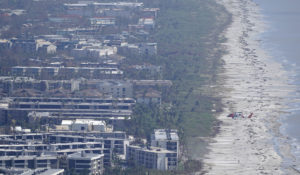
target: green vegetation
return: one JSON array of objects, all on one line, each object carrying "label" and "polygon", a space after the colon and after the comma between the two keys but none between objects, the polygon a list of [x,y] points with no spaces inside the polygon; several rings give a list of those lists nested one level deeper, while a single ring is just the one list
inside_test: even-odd
[{"label": "green vegetation", "polygon": [[104,175],[176,175],[189,174],[195,172],[200,171],[202,167],[202,165],[200,161],[193,160],[189,160],[184,163],[179,165],[179,169],[175,171],[164,171],[152,170],[141,167],[131,168],[122,169],[121,167],[107,168],[105,170]]},{"label": "green vegetation", "polygon": [[[222,48],[218,45],[221,41],[219,35],[230,21],[230,16],[223,7],[210,0],[187,0],[183,1],[175,0],[154,0],[143,2],[148,6],[159,7],[160,11],[156,23],[156,31],[154,31],[150,40],[158,43],[159,56],[145,59],[145,61],[155,65],[163,65],[163,79],[172,80],[173,86],[165,96],[166,105],[158,109],[154,109],[153,106],[138,106],[132,119],[129,123],[131,133],[140,136],[149,136],[153,128],[175,128],[179,129],[181,138],[184,144],[186,153],[191,159],[198,158],[202,150],[201,146],[194,146],[201,143],[196,138],[214,134],[213,126],[216,122],[211,111],[213,109],[220,111],[221,108],[219,100],[213,97],[213,93],[208,87],[216,82],[216,75],[218,71],[218,67],[221,63],[220,58],[223,53]],[[131,62],[141,61],[136,59]]]}]

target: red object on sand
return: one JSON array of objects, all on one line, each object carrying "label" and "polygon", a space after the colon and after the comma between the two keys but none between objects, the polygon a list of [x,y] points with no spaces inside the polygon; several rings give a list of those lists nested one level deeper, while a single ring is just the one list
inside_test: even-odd
[{"label": "red object on sand", "polygon": [[252,113],[247,117],[250,118],[253,116],[253,113]]},{"label": "red object on sand", "polygon": [[234,114],[232,113],[230,114],[226,117],[230,117],[233,118],[234,116]]}]

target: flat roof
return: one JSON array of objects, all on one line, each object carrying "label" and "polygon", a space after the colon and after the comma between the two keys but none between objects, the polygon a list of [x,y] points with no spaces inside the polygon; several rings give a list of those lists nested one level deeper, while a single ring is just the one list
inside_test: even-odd
[{"label": "flat roof", "polygon": [[64,172],[64,169],[47,169],[37,168],[39,169],[30,170],[32,169],[26,170],[25,171],[25,172],[20,175],[57,175]]},{"label": "flat roof", "polygon": [[170,151],[162,148],[156,147],[150,147],[150,149],[146,147],[142,147],[133,145],[128,145],[128,147],[134,148],[142,151],[154,153],[177,153],[174,151]]},{"label": "flat roof", "polygon": [[80,159],[84,160],[88,159],[90,160],[101,159],[99,158],[104,157],[104,154],[100,154],[86,153],[76,152],[78,153],[75,153],[68,155],[68,159]]},{"label": "flat roof", "polygon": [[39,174],[40,175],[56,175],[62,173],[64,173],[64,169],[48,169],[44,172]]}]

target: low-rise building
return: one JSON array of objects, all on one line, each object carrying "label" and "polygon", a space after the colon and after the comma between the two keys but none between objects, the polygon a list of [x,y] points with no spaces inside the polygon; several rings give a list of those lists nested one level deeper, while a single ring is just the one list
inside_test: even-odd
[{"label": "low-rise building", "polygon": [[154,18],[150,17],[151,18],[140,18],[138,22],[138,25],[140,25],[144,26],[145,29],[154,29],[155,27],[155,22]]},{"label": "low-rise building", "polygon": [[156,55],[157,53],[157,43],[138,43],[134,44],[122,43],[121,44],[118,48],[118,53],[123,54],[130,53],[130,54],[147,55]]},{"label": "low-rise building", "polygon": [[106,130],[106,123],[103,121],[92,120],[86,119],[78,119],[74,120],[64,120],[62,121],[62,125],[67,125],[69,128],[69,130],[76,131],[82,131],[80,132],[87,131],[96,131],[105,132]]},{"label": "low-rise building", "polygon": [[137,92],[135,96],[137,103],[146,104],[159,104],[160,106],[161,102],[161,93],[158,91],[151,89],[147,89],[149,90]]},{"label": "low-rise building", "polygon": [[67,14],[71,15],[75,15],[80,16],[89,17],[93,15],[93,8],[90,4],[86,3],[77,3],[75,4],[64,4],[64,7],[67,12]]},{"label": "low-rise building", "polygon": [[159,10],[161,9],[157,8],[143,8],[141,11],[143,17],[148,18],[156,18]]},{"label": "low-rise building", "polygon": [[38,39],[37,41],[36,39],[36,49],[38,53],[47,54],[54,54],[56,53],[56,49],[57,47],[55,45],[48,41],[46,41],[42,39]]},{"label": "low-rise building", "polygon": [[118,80],[120,81],[106,80],[101,81],[97,80],[90,80],[80,83],[80,85],[79,89],[81,90],[90,88],[95,89],[96,89],[100,92],[106,95],[110,95],[115,98],[124,98],[129,97],[130,99],[133,95],[133,91],[132,84],[130,81],[124,81]]},{"label": "low-rise building", "polygon": [[115,47],[106,46],[103,46],[99,47],[89,47],[75,48],[72,50],[71,51],[71,55],[76,58],[99,58],[103,56],[113,55],[117,53],[117,48]]},{"label": "low-rise building", "polygon": [[99,26],[115,25],[116,23],[116,19],[113,17],[99,17],[95,18],[90,18],[90,23],[91,25],[96,27]]}]

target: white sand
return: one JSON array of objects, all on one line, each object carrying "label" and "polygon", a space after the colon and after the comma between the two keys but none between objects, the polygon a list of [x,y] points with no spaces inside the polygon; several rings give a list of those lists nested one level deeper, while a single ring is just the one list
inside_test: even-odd
[{"label": "white sand", "polygon": [[[223,97],[224,112],[217,117],[222,123],[220,127],[220,133],[210,142],[209,147],[210,151],[203,160],[204,164],[204,169],[208,174],[221,175],[243,175],[268,174],[277,175],[287,173],[287,171],[281,168],[282,159],[275,150],[272,138],[280,133],[278,131],[279,125],[277,120],[284,106],[283,98],[294,89],[287,82],[287,76],[279,64],[271,60],[268,56],[260,47],[258,38],[258,34],[263,31],[265,27],[262,22],[258,7],[250,0],[220,0],[219,2],[226,7],[229,12],[233,14],[233,22],[223,34],[229,40],[225,43],[228,53],[222,58],[225,62],[223,71],[220,75],[220,80],[218,83],[218,89],[224,89],[217,95]],[[226,116],[232,112],[242,112],[248,116],[251,112],[255,113],[251,119],[245,118],[241,118],[234,120]],[[283,154],[289,152],[289,146],[282,146],[280,149]],[[293,174],[292,170],[288,170],[289,174]]]}]

